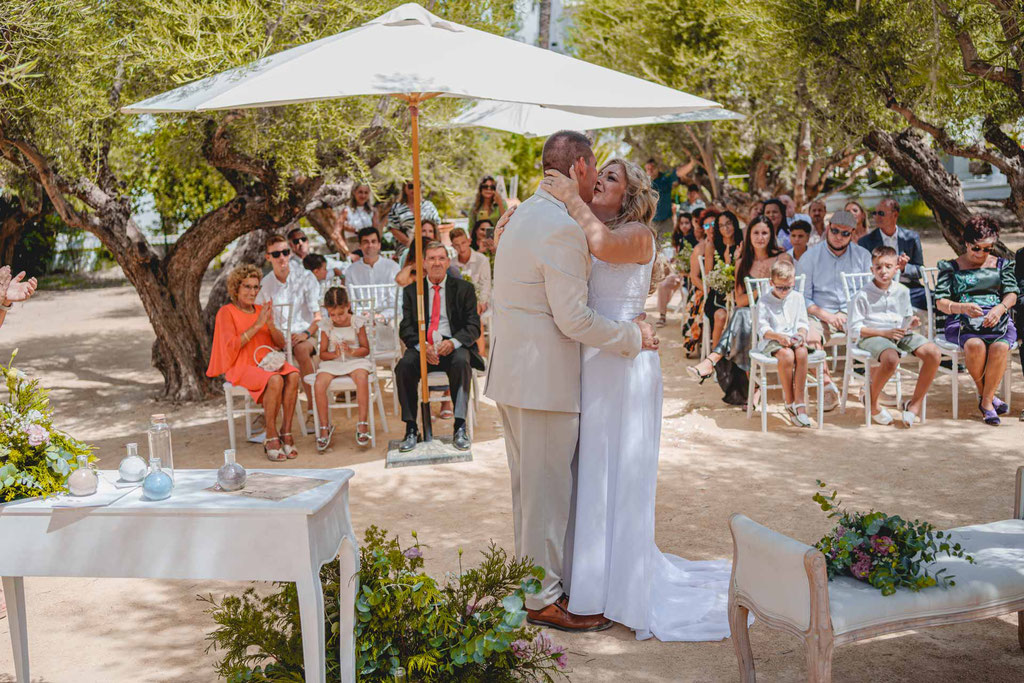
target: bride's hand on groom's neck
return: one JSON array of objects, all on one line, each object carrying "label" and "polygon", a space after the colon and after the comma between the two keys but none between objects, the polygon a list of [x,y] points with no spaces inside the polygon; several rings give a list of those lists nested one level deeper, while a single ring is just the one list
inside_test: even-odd
[{"label": "bride's hand on groom's neck", "polygon": [[574,168],[570,166],[569,171],[569,177],[556,170],[552,169],[545,171],[545,177],[541,182],[541,187],[555,198],[567,204],[571,201],[580,197],[578,180]]}]

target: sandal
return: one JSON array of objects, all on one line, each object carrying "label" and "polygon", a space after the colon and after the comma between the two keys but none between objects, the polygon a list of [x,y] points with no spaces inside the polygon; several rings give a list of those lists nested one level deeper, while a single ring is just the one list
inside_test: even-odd
[{"label": "sandal", "polygon": [[[791,422],[796,426],[804,428],[813,426],[806,412],[807,405],[803,403],[794,403],[786,406],[787,410],[791,416]],[[804,408],[805,412],[801,413],[797,412],[799,408]]]},{"label": "sandal", "polygon": [[993,406],[997,415],[1002,415],[1006,414],[1009,410],[1008,404],[997,397],[993,397]]},{"label": "sandal", "polygon": [[265,440],[263,444],[264,451],[267,459],[273,462],[281,462],[287,459],[284,453],[280,448],[274,449],[268,447],[269,442],[273,441],[277,441],[280,446],[282,440],[278,437],[273,437]]},{"label": "sandal", "polygon": [[[335,428],[334,425],[322,425],[320,428],[320,434],[316,440],[317,452],[324,452],[330,446]],[[323,433],[326,431],[326,435]]]},{"label": "sandal", "polygon": [[371,442],[371,437],[369,431],[369,422],[357,422],[356,427],[356,440],[358,445],[365,446]]},{"label": "sandal", "polygon": [[[287,459],[295,459],[298,455],[298,451],[294,448],[294,440],[291,433],[281,433],[282,441],[282,451]],[[293,442],[293,443],[285,443],[283,438],[287,438]]]},{"label": "sandal", "polygon": [[983,409],[980,399],[978,406],[982,414],[985,423],[991,426],[998,426],[1002,423],[996,411],[996,410]]},{"label": "sandal", "polygon": [[687,366],[686,371],[691,377],[701,385],[714,374],[713,371],[703,375],[697,368],[697,366]]}]

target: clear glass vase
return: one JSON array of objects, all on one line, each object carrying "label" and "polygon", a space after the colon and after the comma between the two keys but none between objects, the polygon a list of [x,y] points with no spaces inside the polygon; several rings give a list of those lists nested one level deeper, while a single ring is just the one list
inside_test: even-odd
[{"label": "clear glass vase", "polygon": [[143,458],[138,455],[138,443],[129,443],[126,447],[126,456],[122,460],[119,466],[119,470],[120,479],[126,482],[139,482],[143,480],[148,470],[147,464]]},{"label": "clear glass vase", "polygon": [[164,414],[156,414],[151,417],[151,425],[148,431],[149,454],[151,461],[154,457],[159,459],[165,472],[171,479],[173,484],[174,476],[173,452],[170,427]]},{"label": "clear glass vase", "polygon": [[98,485],[98,477],[96,473],[89,465],[88,456],[82,455],[77,456],[77,469],[70,474],[67,480],[67,485],[70,493],[74,496],[88,496],[96,493]]},{"label": "clear glass vase", "polygon": [[224,451],[225,464],[218,469],[217,476],[217,481],[220,488],[225,491],[235,491],[240,490],[244,487],[247,476],[245,468],[236,462],[236,454],[234,449],[228,449]]}]

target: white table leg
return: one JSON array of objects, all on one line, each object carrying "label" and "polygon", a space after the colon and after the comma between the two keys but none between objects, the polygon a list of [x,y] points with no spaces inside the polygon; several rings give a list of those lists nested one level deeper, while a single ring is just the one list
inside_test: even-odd
[{"label": "white table leg", "polygon": [[313,567],[311,576],[296,581],[300,613],[300,622],[302,635],[305,678],[306,683],[326,683],[326,663],[324,622],[325,616],[322,586],[319,577],[319,567]]},{"label": "white table leg", "polygon": [[14,660],[16,683],[29,683],[29,653],[28,649],[26,609],[23,577],[5,577],[1,579],[7,610]]},{"label": "white table leg", "polygon": [[342,683],[356,683],[354,622],[355,616],[355,601],[358,588],[358,549],[352,537],[346,536],[343,540],[339,554],[340,606],[340,667]]}]

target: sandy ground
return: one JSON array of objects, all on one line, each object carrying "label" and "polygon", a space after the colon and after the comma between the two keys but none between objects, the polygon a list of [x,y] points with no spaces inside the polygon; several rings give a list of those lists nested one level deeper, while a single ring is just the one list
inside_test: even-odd
[{"label": "sandy ground", "polygon": [[[819,478],[838,488],[849,505],[929,519],[942,528],[1009,517],[1024,425],[1012,419],[996,430],[980,423],[972,407],[972,388],[963,383],[960,421],[951,420],[948,379],[938,381],[930,396],[927,424],[911,429],[863,427],[859,408],[827,415],[824,430],[796,430],[773,413],[767,435],[739,409],[722,404],[716,384],[697,385],[686,379],[676,317],[662,335],[666,392],[657,512],[657,540],[661,549],[695,559],[730,558],[729,514],[739,511],[810,544],[830,527],[810,499]],[[59,418],[67,431],[95,445],[102,467],[115,468],[127,441],[143,442],[149,414],[166,411],[173,424],[177,467],[217,467],[227,442],[222,399],[180,408],[155,401],[162,379],[150,366],[151,330],[131,287],[113,287],[83,291],[39,293],[29,308],[15,311],[0,335],[0,356],[19,346],[19,366],[49,385]],[[62,683],[213,682],[215,654],[204,654],[204,637],[212,625],[195,596],[243,590],[244,584],[132,580],[27,579],[33,682]],[[483,401],[472,463],[385,470],[383,443],[371,452],[355,446],[353,421],[343,421],[331,452],[316,456],[312,435],[299,440],[302,453],[295,466],[352,467],[352,516],[358,530],[374,523],[406,538],[414,529],[429,546],[427,569],[435,574],[455,569],[459,547],[471,558],[492,539],[508,549],[513,546],[508,475],[496,409]],[[1024,681],[1024,659],[1018,645],[1015,618],[1006,618],[897,634],[837,649],[835,681]],[[731,642],[685,644],[636,641],[622,626],[600,634],[554,637],[571,649],[572,680],[592,682],[732,681],[738,676]],[[758,672],[765,681],[798,681],[805,677],[804,657],[797,639],[755,624],[751,633]],[[6,618],[0,621],[0,683],[14,680]],[[244,466],[268,467],[257,445],[245,444],[238,455]],[[931,239],[926,250],[929,264],[947,251]],[[1024,395],[1017,393],[1012,418],[1024,404]],[[399,436],[399,423],[391,415],[392,438]]]}]

